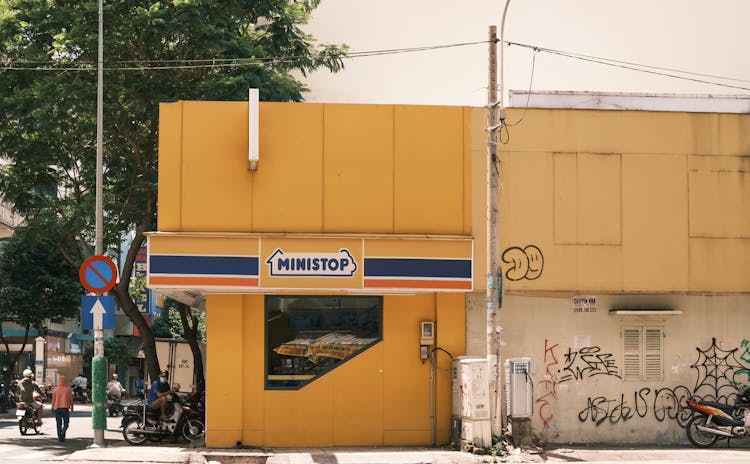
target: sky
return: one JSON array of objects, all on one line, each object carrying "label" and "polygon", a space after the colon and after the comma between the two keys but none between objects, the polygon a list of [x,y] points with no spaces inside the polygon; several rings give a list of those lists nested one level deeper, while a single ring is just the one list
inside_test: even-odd
[{"label": "sky", "polygon": [[[505,24],[505,40],[555,50],[739,80],[680,74],[695,79],[713,81],[746,88],[737,89],[678,79],[593,63],[514,45],[506,46],[504,53],[504,86],[506,90],[585,91],[750,96],[750,26],[750,0],[632,0],[627,2],[612,0],[515,0],[510,3]],[[304,96],[309,102],[333,102],[483,106],[487,104],[488,44],[478,44],[433,50],[347,59],[342,72],[315,71],[305,79],[311,91]],[[499,25],[505,0],[323,0],[304,29],[322,43],[348,44],[351,52],[357,52],[469,43],[486,41],[490,24]],[[653,71],[671,74],[679,73],[649,68]]]}]

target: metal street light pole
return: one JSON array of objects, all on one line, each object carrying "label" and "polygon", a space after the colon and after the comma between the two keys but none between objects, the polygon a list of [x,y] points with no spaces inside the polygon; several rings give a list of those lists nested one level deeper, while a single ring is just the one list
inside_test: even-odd
[{"label": "metal street light pole", "polygon": [[[95,233],[95,254],[99,255],[103,254],[103,0],[98,0],[98,27],[97,92],[97,122],[96,145],[96,178]],[[92,398],[94,405],[92,412],[92,423],[94,431],[94,446],[105,446],[104,431],[106,427],[106,404],[104,386],[106,379],[106,358],[104,358],[103,330],[101,324],[101,317],[99,323],[94,325],[94,358],[92,362]]]}]

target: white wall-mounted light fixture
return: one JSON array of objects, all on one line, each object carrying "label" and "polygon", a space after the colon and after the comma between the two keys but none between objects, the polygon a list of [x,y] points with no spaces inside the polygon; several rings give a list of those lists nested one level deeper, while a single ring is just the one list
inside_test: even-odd
[{"label": "white wall-mounted light fixture", "polygon": [[259,89],[254,89],[249,89],[248,122],[248,149],[249,169],[254,172],[257,169],[259,161]]}]

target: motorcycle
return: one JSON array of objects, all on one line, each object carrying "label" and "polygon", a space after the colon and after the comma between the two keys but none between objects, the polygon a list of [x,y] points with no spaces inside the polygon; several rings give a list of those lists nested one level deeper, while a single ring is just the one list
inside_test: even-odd
[{"label": "motorcycle", "polygon": [[123,414],[123,407],[121,401],[121,397],[117,395],[107,394],[107,410],[110,417],[116,416],[119,414]]},{"label": "motorcycle", "polygon": [[136,400],[129,402],[124,411],[121,425],[123,436],[126,442],[132,445],[141,445],[147,441],[160,442],[165,438],[170,437],[177,439],[183,438],[189,442],[202,440],[205,435],[205,422],[200,412],[194,409],[191,403],[186,402],[186,395],[174,393],[168,403],[168,410],[172,414],[165,420],[160,419],[160,411],[149,408],[145,400]]},{"label": "motorcycle", "polygon": [[[25,402],[19,401],[17,405],[16,417],[18,421],[19,429],[21,435],[26,435],[29,430],[33,430],[35,434],[39,435],[41,428],[41,422],[37,421],[35,414],[35,409],[29,405],[27,406]],[[36,403],[37,408],[41,407],[41,396],[35,392],[34,395],[34,401]]]},{"label": "motorcycle", "polygon": [[89,402],[90,394],[87,388],[82,387],[75,384],[72,389],[74,400],[85,404]]},{"label": "motorcycle", "polygon": [[697,413],[687,424],[686,429],[688,439],[695,446],[701,448],[708,448],[714,445],[718,439],[747,438],[750,431],[750,387],[740,387],[734,405],[716,402],[697,400],[687,400],[686,405]]}]

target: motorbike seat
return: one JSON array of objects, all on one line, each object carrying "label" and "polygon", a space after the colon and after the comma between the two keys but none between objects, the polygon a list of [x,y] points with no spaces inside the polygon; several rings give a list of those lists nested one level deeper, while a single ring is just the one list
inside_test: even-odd
[{"label": "motorbike seat", "polygon": [[733,416],[734,408],[733,406],[728,404],[715,402],[705,401],[704,400],[703,404],[714,407],[721,410],[722,411],[731,416]]}]

